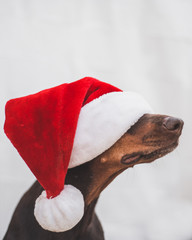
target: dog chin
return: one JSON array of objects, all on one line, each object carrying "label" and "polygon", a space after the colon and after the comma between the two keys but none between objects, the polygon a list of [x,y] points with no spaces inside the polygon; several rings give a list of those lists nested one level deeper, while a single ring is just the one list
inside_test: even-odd
[{"label": "dog chin", "polygon": [[121,160],[121,163],[125,165],[132,166],[136,164],[143,163],[149,163],[153,161],[166,155],[174,150],[178,145],[178,139],[177,141],[170,145],[162,148],[160,148],[156,150],[149,153],[140,152],[129,154],[124,155]]}]

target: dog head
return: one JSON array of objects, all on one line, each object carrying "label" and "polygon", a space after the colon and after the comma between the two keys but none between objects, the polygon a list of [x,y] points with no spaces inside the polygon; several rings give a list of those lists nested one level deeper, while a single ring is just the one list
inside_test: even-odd
[{"label": "dog head", "polygon": [[89,169],[91,173],[91,177],[90,181],[92,182],[87,192],[89,193],[86,198],[88,204],[97,196],[98,196],[103,189],[119,174],[127,168],[132,167],[136,164],[144,163],[148,163],[153,161],[171,152],[177,147],[184,123],[181,119],[179,119],[163,115],[151,114],[144,114],[139,120],[139,121],[130,128],[111,148],[106,151],[89,163]]},{"label": "dog head", "polygon": [[179,119],[163,115],[150,114],[146,114],[140,118],[138,122],[129,129],[112,147],[100,156],[101,163],[116,166],[120,168],[125,168],[134,166],[134,164],[151,162],[158,158],[159,158],[174,150],[178,144],[179,137],[181,134],[183,126],[183,121]]}]

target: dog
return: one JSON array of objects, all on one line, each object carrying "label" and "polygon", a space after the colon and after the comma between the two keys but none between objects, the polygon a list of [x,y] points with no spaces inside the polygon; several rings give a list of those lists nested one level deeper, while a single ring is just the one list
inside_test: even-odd
[{"label": "dog", "polygon": [[39,183],[35,182],[29,190],[24,195],[17,206],[5,236],[3,240],[42,240],[46,239],[55,240],[104,240],[104,233],[100,222],[95,212],[95,208],[100,194],[117,176],[128,168],[132,167],[136,164],[149,163],[171,152],[177,147],[179,138],[181,134],[184,122],[180,119],[163,115],[153,114],[145,114],[109,149],[94,159],[79,166],[69,169],[66,178],[66,184],[71,184],[78,188],[83,194],[85,202],[85,210],[84,215],[80,222],[74,227],[72,229],[65,232],[57,233],[44,230],[36,221],[34,215],[34,206],[36,198],[40,195],[43,189]]}]

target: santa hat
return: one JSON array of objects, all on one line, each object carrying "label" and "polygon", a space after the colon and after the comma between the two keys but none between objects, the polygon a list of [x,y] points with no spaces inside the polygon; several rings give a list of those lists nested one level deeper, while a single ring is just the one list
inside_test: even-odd
[{"label": "santa hat", "polygon": [[66,83],[56,87],[42,91],[38,93],[8,101],[6,105],[6,118],[4,129],[6,134],[19,153],[45,190],[36,200],[34,212],[36,218],[39,223],[44,229],[56,232],[60,232],[68,230],[74,227],[81,219],[84,213],[84,201],[83,196],[79,190],[73,186],[69,185],[64,185],[66,174],[68,169],[82,164],[91,160],[108,149],[133,125],[137,122],[140,117],[146,113],[150,113],[151,109],[147,102],[138,94],[130,92],[125,92],[109,84],[102,82],[90,77],[87,77],[72,83]]}]

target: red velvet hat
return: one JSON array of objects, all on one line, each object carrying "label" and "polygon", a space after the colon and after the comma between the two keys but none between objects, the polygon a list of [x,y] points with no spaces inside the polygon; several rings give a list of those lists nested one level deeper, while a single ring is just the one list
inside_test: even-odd
[{"label": "red velvet hat", "polygon": [[27,96],[8,101],[6,105],[6,118],[4,129],[6,134],[19,153],[45,190],[36,201],[34,213],[37,220],[42,227],[47,230],[58,232],[69,230],[79,222],[84,213],[84,200],[80,191],[72,185],[64,185],[65,181],[65,177],[68,169],[79,165],[91,160],[102,153],[113,145],[143,114],[152,112],[148,104],[142,97],[135,93],[129,92],[125,92],[109,84],[102,82],[90,77],[87,77],[72,83],[68,83]]}]

